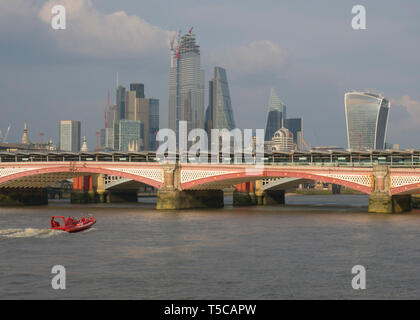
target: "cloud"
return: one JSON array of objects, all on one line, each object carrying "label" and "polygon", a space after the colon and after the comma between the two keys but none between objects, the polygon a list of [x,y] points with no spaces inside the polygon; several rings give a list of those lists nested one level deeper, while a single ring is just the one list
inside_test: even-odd
[{"label": "cloud", "polygon": [[175,31],[169,31],[153,25],[137,16],[129,16],[123,11],[119,11],[108,14],[104,14],[98,11],[93,5],[91,0],[52,0],[45,3],[39,12],[40,19],[46,24],[50,26],[52,16],[51,12],[51,8],[55,5],[59,4],[64,6],[66,10],[66,30],[54,30],[50,27],[48,29],[49,36],[54,38],[58,46],[64,51],[91,57],[124,57],[129,56],[134,57],[151,56],[161,50],[163,51],[168,48],[169,40],[176,34]]},{"label": "cloud", "polygon": [[403,126],[404,124],[405,129],[411,129],[418,128],[420,125],[420,101],[415,100],[411,98],[407,95],[405,95],[400,99],[392,99],[391,102],[394,105],[405,108],[409,115],[409,119],[404,119],[404,121]]},{"label": "cloud", "polygon": [[258,41],[254,41],[246,45],[233,48],[223,53],[210,55],[210,59],[213,63],[229,69],[230,70],[239,75],[248,75],[257,73],[276,72],[282,68],[288,56],[288,52],[277,43],[270,40],[260,40]]},{"label": "cloud", "polygon": [[[40,42],[39,48],[41,52],[86,58],[141,58],[167,54],[169,41],[177,32],[163,29],[148,22],[137,16],[131,16],[123,11],[117,11],[109,14],[105,14],[97,10],[91,0],[51,0],[47,1],[25,0],[2,0],[0,6],[0,39],[6,39],[9,43],[13,42],[18,49],[24,47],[29,38],[33,39],[29,43]],[[52,14],[51,10],[54,5],[63,5],[66,10],[66,30],[54,30],[51,25]],[[38,47],[34,43],[31,47]]]}]

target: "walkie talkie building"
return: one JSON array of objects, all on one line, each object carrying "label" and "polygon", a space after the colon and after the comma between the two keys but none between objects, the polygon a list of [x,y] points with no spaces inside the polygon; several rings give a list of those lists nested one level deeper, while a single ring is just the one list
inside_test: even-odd
[{"label": "walkie talkie building", "polygon": [[345,108],[347,129],[348,149],[353,150],[364,150],[368,149],[373,150],[379,150],[384,149],[388,118],[390,107],[390,102],[380,95],[366,92],[349,92],[345,94]]}]

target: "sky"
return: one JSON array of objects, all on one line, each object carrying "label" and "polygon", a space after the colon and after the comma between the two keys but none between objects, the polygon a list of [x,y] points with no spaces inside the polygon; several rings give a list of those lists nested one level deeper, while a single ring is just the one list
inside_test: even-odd
[{"label": "sky", "polygon": [[[201,64],[205,71],[206,91],[206,107],[208,99],[208,82],[213,76],[214,65],[224,67],[227,72],[235,121],[238,128],[265,128],[270,88],[274,88],[282,101],[286,104],[288,117],[303,117],[304,138],[310,146],[330,145],[347,147],[346,127],[344,109],[344,92],[351,90],[379,92],[392,101],[386,140],[406,148],[420,148],[420,1],[368,0],[363,1],[305,0],[152,0],[62,0],[58,1],[26,0],[0,0],[0,128],[4,133],[10,123],[9,143],[20,141],[25,120],[28,124],[29,136],[32,141],[39,141],[41,131],[57,144],[59,120],[82,120],[82,136],[87,136],[89,149],[93,149],[97,146],[95,132],[103,127],[107,93],[111,89],[111,101],[115,100],[116,75],[118,71],[119,84],[128,87],[130,83],[139,82],[144,83],[146,97],[160,99],[160,126],[165,129],[168,124],[168,96],[169,40],[180,30],[185,34],[192,26],[201,50]],[[54,30],[51,26],[51,7],[57,3],[66,7],[66,30]],[[366,30],[352,29],[352,7],[358,3],[366,8]]]}]

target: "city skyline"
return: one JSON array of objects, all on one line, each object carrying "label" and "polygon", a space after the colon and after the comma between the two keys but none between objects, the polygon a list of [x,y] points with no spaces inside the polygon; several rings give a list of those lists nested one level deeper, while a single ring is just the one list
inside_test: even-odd
[{"label": "city skyline", "polygon": [[[208,75],[215,64],[228,69],[236,123],[239,128],[265,128],[265,115],[259,111],[265,103],[267,87],[275,87],[294,112],[291,117],[303,115],[305,119],[305,139],[311,145],[333,145],[346,146],[345,114],[342,95],[352,89],[367,91],[374,86],[392,101],[387,142],[400,143],[402,148],[417,147],[418,101],[416,86],[418,75],[411,72],[419,62],[415,53],[418,49],[410,32],[401,38],[402,30],[412,30],[412,20],[420,8],[416,5],[408,10],[386,1],[368,6],[368,28],[365,32],[351,30],[350,4],[335,4],[321,10],[314,5],[307,4],[298,10],[298,4],[275,4],[272,11],[286,10],[290,14],[276,29],[294,19],[298,42],[283,31],[277,37],[271,30],[274,22],[256,26],[253,31],[241,23],[226,29],[227,22],[222,22],[225,33],[210,31],[207,17],[189,15],[187,20],[164,20],[146,3],[140,11],[137,5],[126,6],[105,2],[87,5],[88,1],[77,1],[79,8],[68,3],[69,25],[76,23],[71,17],[72,10],[79,10],[88,16],[95,14],[104,17],[124,8],[126,13],[121,17],[139,27],[138,38],[151,26],[157,26],[156,41],[145,42],[150,50],[121,46],[99,56],[96,52],[74,48],[65,53],[62,42],[75,35],[59,31],[52,35],[46,34],[49,25],[45,16],[46,7],[39,3],[28,9],[23,5],[27,2],[21,0],[12,2],[6,1],[2,3],[14,19],[2,19],[2,26],[10,26],[7,39],[3,32],[0,37],[9,44],[9,51],[0,51],[1,63],[5,66],[1,81],[1,107],[6,111],[0,122],[3,133],[11,123],[9,141],[19,141],[23,124],[22,113],[28,114],[31,139],[36,140],[41,130],[57,144],[55,126],[50,123],[78,114],[90,124],[82,127],[82,136],[86,135],[90,150],[96,145],[95,130],[101,127],[101,114],[105,105],[106,89],[115,87],[114,76],[116,71],[128,82],[146,82],[153,96],[159,98],[161,107],[161,127],[166,127],[167,112],[168,42],[180,27],[186,30],[193,25],[201,47],[203,68]],[[399,51],[400,58],[393,64],[387,62],[397,57],[380,43],[385,36],[400,46],[411,50]],[[18,50],[21,38],[26,40],[32,29],[35,41],[32,50]],[[354,41],[375,42],[375,52],[350,46]],[[24,95],[15,92],[24,76],[31,84]],[[312,18],[308,18],[311,10],[319,17],[325,18],[321,25],[311,29]],[[382,21],[393,11],[400,12],[387,28]],[[304,52],[300,49],[313,43],[309,38],[314,36],[321,43]],[[246,16],[250,16],[255,7],[251,4],[239,10]],[[24,12],[29,17],[19,29],[15,23]],[[328,23],[336,32],[319,32]],[[268,11],[263,6],[254,13],[257,17]],[[221,12],[218,4],[208,6],[214,13]],[[196,12],[203,9],[203,5],[196,4],[190,9]],[[48,51],[43,52],[40,43],[49,43]],[[13,42],[10,33],[19,35]],[[232,7],[225,6],[226,15]],[[326,114],[335,121],[324,119]],[[27,107],[27,100],[31,100],[31,107]],[[55,57],[51,66],[51,59],[44,58]],[[58,36],[66,38],[60,42]],[[86,68],[87,61],[93,63]],[[338,134],[329,135],[331,130]],[[43,88],[37,82],[46,84]],[[383,53],[378,58],[377,51]]]}]

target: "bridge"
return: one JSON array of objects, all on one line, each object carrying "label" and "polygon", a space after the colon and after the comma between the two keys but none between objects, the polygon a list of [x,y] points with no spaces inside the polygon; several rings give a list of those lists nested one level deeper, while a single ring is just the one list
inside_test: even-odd
[{"label": "bridge", "polygon": [[[369,212],[398,212],[410,210],[410,195],[420,191],[420,151],[388,152],[375,151],[363,154],[348,152],[269,153],[264,155],[264,165],[258,165],[234,162],[234,154],[228,161],[220,156],[219,163],[207,163],[179,162],[171,163],[157,161],[155,153],[30,153],[0,153],[0,203],[13,203],[14,199],[24,203],[28,199],[37,199],[36,204],[45,204],[43,191],[47,186],[66,179],[74,179],[74,189],[82,194],[89,192],[102,201],[107,192],[105,184],[114,184],[135,182],[150,186],[158,190],[157,209],[175,209],[213,207],[223,207],[223,190],[232,186],[239,186],[234,194],[234,198],[245,200],[254,197],[259,204],[267,204],[284,203],[284,190],[303,181],[318,181],[335,184],[356,190],[369,195]],[[272,183],[282,177],[281,183]]]}]

